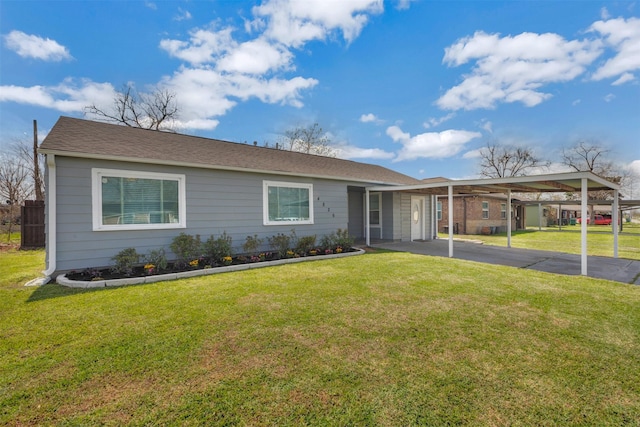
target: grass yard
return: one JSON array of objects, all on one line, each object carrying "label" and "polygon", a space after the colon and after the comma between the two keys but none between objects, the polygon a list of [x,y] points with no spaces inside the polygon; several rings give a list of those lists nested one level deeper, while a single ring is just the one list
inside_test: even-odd
[{"label": "grass yard", "polygon": [[0,424],[5,425],[404,425],[550,425],[637,426],[640,422],[640,287],[581,277],[563,276],[464,261],[391,252],[289,265],[145,285],[95,290],[73,290],[53,284],[28,289],[21,285],[43,268],[43,252],[0,252]]},{"label": "grass yard", "polygon": [[[563,226],[561,231],[556,228],[546,228],[540,231],[533,229],[513,231],[511,242],[512,247],[528,249],[545,250],[576,254],[580,254],[581,248],[581,234],[579,225]],[[588,226],[587,249],[588,255],[613,257],[613,237],[610,226]],[[618,256],[622,258],[640,260],[640,224],[636,223],[624,224],[624,232],[618,234]],[[506,232],[493,235],[454,235],[456,237],[483,241],[486,245],[507,246]],[[448,238],[448,234],[440,233],[440,238]]]}]

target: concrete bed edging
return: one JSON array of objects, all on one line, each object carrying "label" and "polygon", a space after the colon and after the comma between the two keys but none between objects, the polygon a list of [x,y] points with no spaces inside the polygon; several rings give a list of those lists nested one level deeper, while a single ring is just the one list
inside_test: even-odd
[{"label": "concrete bed edging", "polygon": [[59,275],[56,279],[56,283],[65,286],[73,288],[98,288],[150,283],[215,274],[253,269],[285,264],[310,261],[316,261],[358,255],[365,254],[364,249],[354,247],[355,251],[335,254],[294,258],[288,258],[271,261],[264,261],[253,263],[240,264],[174,273],[147,276],[105,280],[87,281],[78,281],[67,279],[65,274]]}]

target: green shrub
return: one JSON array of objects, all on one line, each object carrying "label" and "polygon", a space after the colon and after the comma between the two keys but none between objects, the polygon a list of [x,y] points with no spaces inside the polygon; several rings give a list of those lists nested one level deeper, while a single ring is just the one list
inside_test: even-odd
[{"label": "green shrub", "polygon": [[166,254],[164,249],[160,249],[158,250],[154,250],[150,251],[145,260],[146,264],[152,264],[157,271],[160,272],[167,269],[168,263]]},{"label": "green shrub", "polygon": [[312,235],[310,236],[306,236],[299,238],[297,243],[295,247],[295,252],[301,255],[307,254],[310,250],[314,248],[316,243],[316,235]]},{"label": "green shrub", "polygon": [[345,251],[350,250],[353,246],[354,242],[354,238],[348,234],[348,230],[344,229],[339,229],[335,232],[330,234],[325,235],[321,238],[320,245],[323,250],[336,250],[339,246]]},{"label": "green shrub", "polygon": [[184,233],[180,233],[177,237],[175,237],[170,245],[170,248],[176,256],[180,262],[188,262],[199,257],[202,249],[202,243],[199,235],[194,236],[188,235]]},{"label": "green shrub", "polygon": [[212,234],[207,240],[204,244],[203,248],[205,256],[209,257],[212,261],[217,262],[221,262],[224,258],[231,257],[233,253],[232,248],[232,238],[225,232],[216,239]]},{"label": "green shrub", "polygon": [[338,229],[336,233],[336,245],[342,247],[343,251],[347,251],[352,248],[355,241],[354,237],[350,236],[347,229]]},{"label": "green shrub", "polygon": [[289,251],[292,245],[291,243],[292,239],[290,235],[288,235],[281,233],[275,235],[267,238],[270,247],[272,251],[277,253],[281,258],[287,257],[287,251]]},{"label": "green shrub", "polygon": [[245,243],[243,245],[243,251],[248,254],[252,254],[257,252],[259,247],[263,244],[263,239],[258,238],[257,235],[253,235],[255,236],[247,236]]},{"label": "green shrub", "polygon": [[114,261],[114,265],[111,269],[115,272],[127,276],[131,275],[135,266],[140,262],[141,255],[137,253],[135,248],[131,247],[122,250],[115,255],[111,260]]}]

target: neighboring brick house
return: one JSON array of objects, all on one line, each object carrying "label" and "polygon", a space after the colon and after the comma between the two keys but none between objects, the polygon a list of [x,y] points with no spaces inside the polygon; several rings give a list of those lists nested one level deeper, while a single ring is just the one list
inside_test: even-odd
[{"label": "neighboring brick house", "polygon": [[[500,194],[485,194],[483,195],[453,195],[453,230],[455,234],[493,234],[507,231],[507,197]],[[448,216],[448,199],[445,195],[437,198],[437,221],[439,233],[445,233],[449,231]],[[524,228],[524,207],[514,204],[516,200],[512,198],[512,230]]]}]

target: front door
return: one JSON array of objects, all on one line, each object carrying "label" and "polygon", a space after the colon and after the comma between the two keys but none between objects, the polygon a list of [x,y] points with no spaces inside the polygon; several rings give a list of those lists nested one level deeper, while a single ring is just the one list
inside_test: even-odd
[{"label": "front door", "polygon": [[411,196],[411,240],[424,240],[425,236],[425,223],[424,212],[425,198],[420,196]]}]

